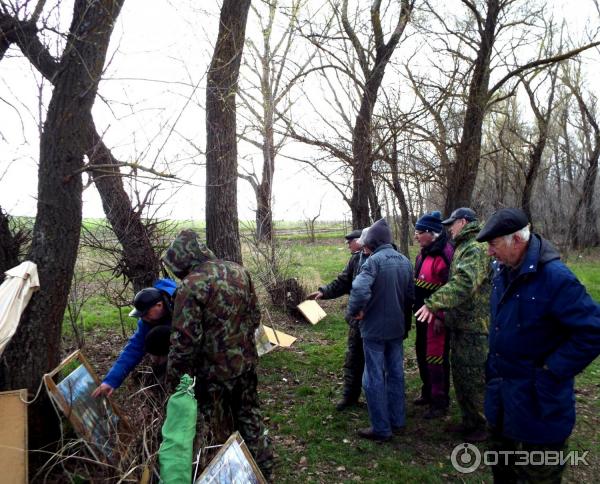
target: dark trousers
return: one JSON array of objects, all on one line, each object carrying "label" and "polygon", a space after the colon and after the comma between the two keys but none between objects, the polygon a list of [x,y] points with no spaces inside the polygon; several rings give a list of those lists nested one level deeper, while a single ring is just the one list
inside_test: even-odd
[{"label": "dark trousers", "polygon": [[[492,466],[492,471],[495,484],[523,484],[527,483],[544,484],[560,484],[565,466],[560,464],[552,465],[517,465],[516,461],[522,461],[520,456],[508,455],[506,462],[503,454],[498,457],[498,464]],[[558,452],[567,450],[567,446],[566,441],[561,443],[540,445],[520,442],[502,436],[499,431],[492,429],[489,445],[490,450],[497,451],[519,451],[534,452],[556,451]]]},{"label": "dark trousers", "polygon": [[[198,420],[195,453],[201,448],[223,444],[234,430],[238,431],[252,454],[265,477],[270,480],[273,464],[273,452],[270,440],[266,433],[261,414],[257,391],[257,376],[255,370],[251,370],[235,378],[224,381],[197,381],[196,386],[196,397],[198,401]],[[212,453],[202,452],[203,456],[210,458]],[[209,460],[202,464],[207,465]]]},{"label": "dark trousers", "polygon": [[363,342],[357,322],[352,321],[349,326],[346,352],[344,366],[344,382],[343,397],[350,402],[357,402],[360,396],[362,387],[362,381],[365,362],[363,347]]}]

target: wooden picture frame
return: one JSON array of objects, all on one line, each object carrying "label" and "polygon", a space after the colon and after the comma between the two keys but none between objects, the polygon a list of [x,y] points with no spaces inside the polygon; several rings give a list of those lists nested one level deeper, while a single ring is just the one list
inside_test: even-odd
[{"label": "wooden picture frame", "polygon": [[[107,462],[115,462],[126,453],[127,448],[121,436],[127,437],[131,435],[131,429],[126,418],[119,409],[110,399],[103,397],[95,398],[91,396],[91,392],[101,383],[89,362],[81,351],[77,350],[68,356],[51,372],[44,375],[44,382],[51,397],[70,422],[78,435],[88,443],[88,447],[96,459]],[[56,381],[62,371],[66,370],[74,366],[68,374]]]},{"label": "wooden picture frame", "polygon": [[199,477],[194,482],[194,484],[238,483],[259,484],[268,484],[239,433],[236,431],[231,435]]}]

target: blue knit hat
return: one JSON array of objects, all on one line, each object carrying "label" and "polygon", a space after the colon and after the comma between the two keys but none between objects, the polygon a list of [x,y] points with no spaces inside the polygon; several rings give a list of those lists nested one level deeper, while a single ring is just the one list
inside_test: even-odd
[{"label": "blue knit hat", "polygon": [[443,231],[441,216],[441,214],[438,210],[424,215],[420,218],[418,220],[415,225],[415,230],[439,233]]}]

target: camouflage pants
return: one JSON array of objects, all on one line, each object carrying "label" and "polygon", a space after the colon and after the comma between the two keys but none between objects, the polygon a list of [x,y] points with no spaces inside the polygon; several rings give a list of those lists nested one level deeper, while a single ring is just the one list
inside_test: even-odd
[{"label": "camouflage pants", "polygon": [[[238,377],[223,382],[209,381],[200,381],[196,383],[196,396],[198,403],[198,420],[195,452],[208,447],[223,444],[235,429],[239,432],[267,480],[271,478],[273,463],[273,452],[271,444],[262,420],[257,391],[257,376],[255,370],[251,370]],[[201,465],[206,466],[215,452],[202,452],[203,460]]]},{"label": "camouflage pants", "polygon": [[362,388],[362,379],[365,362],[363,348],[363,342],[357,322],[352,321],[349,326],[344,366],[344,384],[343,395],[344,399],[353,402],[358,402]]},{"label": "camouflage pants", "polygon": [[458,404],[461,411],[463,425],[466,431],[481,430],[485,429],[486,420],[483,414],[485,389],[485,365],[488,345],[487,340],[487,335],[480,333],[466,332],[453,329],[450,333],[449,345],[450,349],[450,359],[452,378]]},{"label": "camouflage pants", "polygon": [[[504,455],[500,454],[497,465],[491,466],[495,484],[523,484],[527,483],[546,484],[560,484],[565,465],[517,465],[515,463],[517,456],[508,454],[506,462]],[[568,446],[566,442],[555,444],[540,445],[523,443],[504,437],[497,430],[492,429],[489,449],[496,452],[503,451],[525,451],[529,452],[562,451],[567,451]]]}]

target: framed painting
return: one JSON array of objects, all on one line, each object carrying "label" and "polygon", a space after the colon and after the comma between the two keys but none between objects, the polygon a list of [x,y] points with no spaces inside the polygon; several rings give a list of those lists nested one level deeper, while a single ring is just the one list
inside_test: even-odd
[{"label": "framed painting", "polygon": [[123,452],[124,448],[120,435],[130,435],[131,431],[127,421],[112,401],[104,397],[94,398],[91,394],[100,382],[93,369],[82,353],[78,350],[66,358],[56,369],[44,376],[45,383],[51,396],[61,410],[71,423],[77,434],[87,442],[91,451],[96,458],[110,462],[116,461]]},{"label": "framed painting", "polygon": [[234,432],[229,438],[195,482],[194,484],[218,484],[222,483],[235,484],[266,484],[266,481],[243,440],[238,432]]}]

